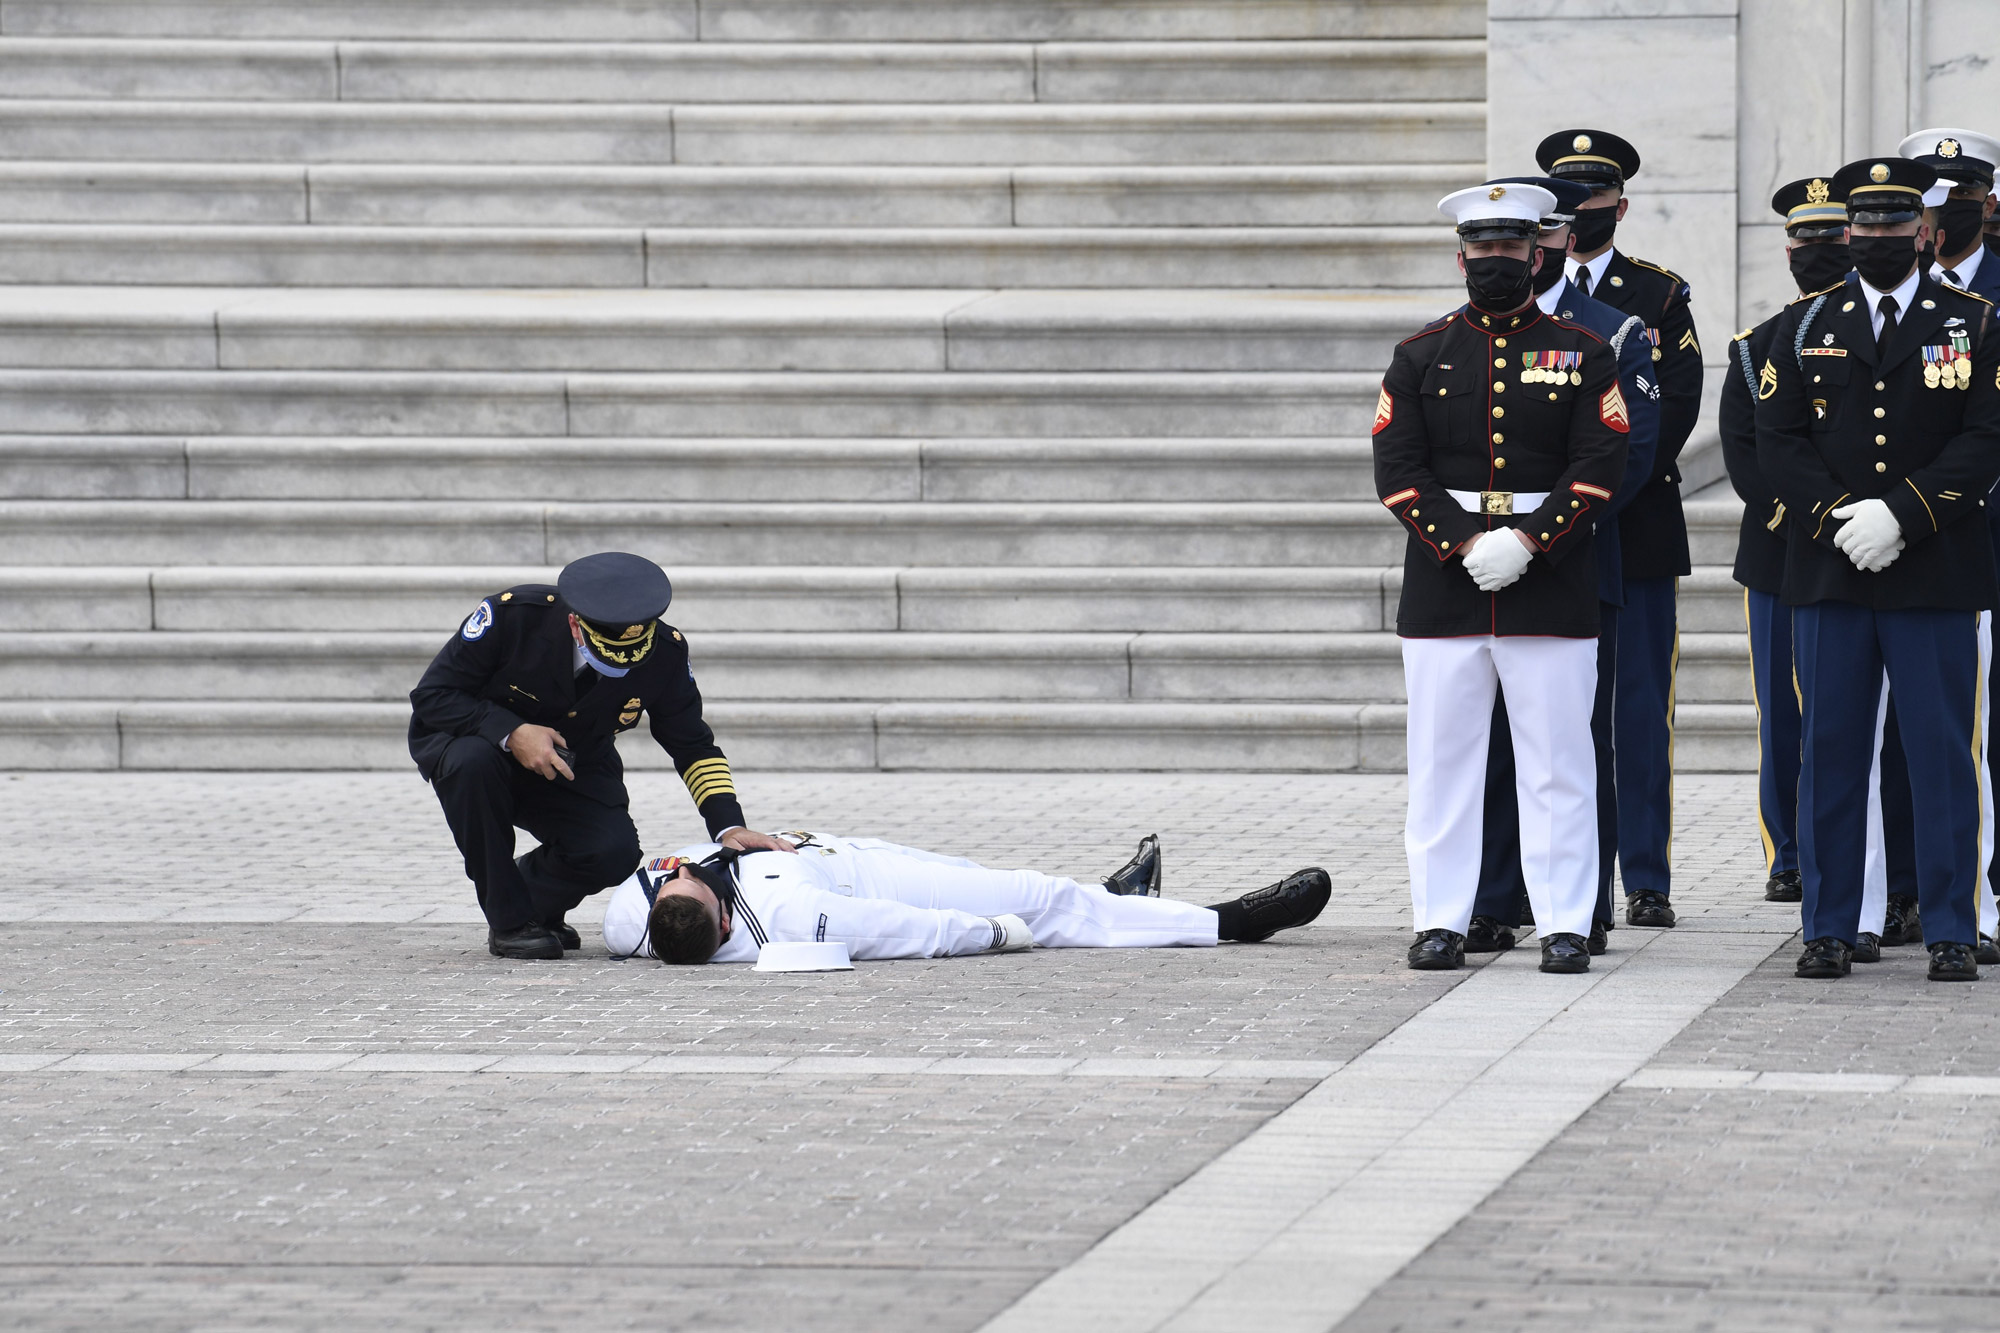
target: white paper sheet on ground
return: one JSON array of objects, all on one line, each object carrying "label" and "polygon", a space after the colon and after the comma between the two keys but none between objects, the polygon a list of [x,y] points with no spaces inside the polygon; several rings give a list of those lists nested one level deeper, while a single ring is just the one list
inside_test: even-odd
[{"label": "white paper sheet on ground", "polygon": [[773,941],[762,945],[753,969],[760,972],[815,972],[853,969],[846,942],[836,941],[817,942],[811,941],[785,942]]}]

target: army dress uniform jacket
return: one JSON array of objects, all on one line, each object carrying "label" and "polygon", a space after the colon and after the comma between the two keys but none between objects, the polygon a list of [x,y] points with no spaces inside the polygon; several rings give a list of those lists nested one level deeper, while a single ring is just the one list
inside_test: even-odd
[{"label": "army dress uniform jacket", "polygon": [[588,670],[579,682],[567,609],[552,585],[523,585],[485,599],[438,654],[411,694],[410,751],[427,782],[447,746],[456,737],[477,735],[498,747],[522,722],[556,728],[574,751],[574,790],[590,799],[622,809],[628,802],[615,736],[636,727],[641,711],[649,715],[652,735],[672,758],[712,836],[745,822],[726,761],[702,715],[702,703],[681,633],[661,622],[652,652],[621,677],[605,677]]},{"label": "army dress uniform jacket", "polygon": [[1629,580],[1690,574],[1690,554],[1681,497],[1678,458],[1699,417],[1703,376],[1702,354],[1692,322],[1689,285],[1677,274],[1614,250],[1601,282],[1590,292],[1591,298],[1644,319],[1661,393],[1659,432],[1652,479],[1621,512],[1619,526],[1623,572]]},{"label": "army dress uniform jacket", "polygon": [[[1867,298],[1854,273],[1844,284],[1786,307],[1760,373],[1757,419],[1758,462],[1786,507],[1787,545],[1783,599],[1794,606],[1836,599],[1872,609],[1984,610],[1999,600],[1991,536],[1981,507],[2000,470],[2000,339],[1990,327],[1990,304],[1923,277],[1879,364]],[[1892,564],[1875,573],[1860,572],[1832,542],[1842,524],[1829,511],[1863,498],[1881,498],[1897,518],[1906,547]]]},{"label": "army dress uniform jacket", "polygon": [[1747,589],[1775,596],[1781,594],[1788,532],[1785,507],[1758,462],[1755,410],[1760,367],[1769,359],[1772,342],[1786,313],[1782,310],[1760,324],[1739,334],[1730,341],[1719,406],[1719,425],[1724,463],[1733,488],[1745,504],[1732,578]]},{"label": "army dress uniform jacket", "polygon": [[[1398,346],[1379,395],[1373,435],[1377,494],[1408,532],[1397,633],[1407,638],[1522,634],[1593,639],[1600,629],[1593,528],[1623,476],[1629,421],[1612,348],[1589,329],[1530,307],[1514,316],[1494,316],[1467,304]],[[1537,555],[1517,582],[1493,594],[1480,591],[1457,558],[1469,537],[1501,527],[1519,527],[1531,540]],[[1472,513],[1448,492],[1547,492],[1531,513]]]}]

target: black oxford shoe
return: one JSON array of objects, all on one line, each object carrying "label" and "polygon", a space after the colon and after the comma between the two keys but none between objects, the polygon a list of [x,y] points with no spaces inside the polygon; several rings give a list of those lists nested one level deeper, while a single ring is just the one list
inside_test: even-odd
[{"label": "black oxford shoe", "polygon": [[1797,903],[1803,900],[1801,872],[1795,870],[1779,871],[1768,879],[1764,891],[1765,901],[1776,902]]},{"label": "black oxford shoe", "polygon": [[557,960],[563,957],[563,945],[560,939],[542,922],[532,922],[507,931],[489,929],[489,952],[495,956],[522,960]]},{"label": "black oxford shoe", "polygon": [[1853,951],[1849,945],[1834,937],[1822,937],[1807,942],[1795,970],[1797,977],[1812,979],[1834,979],[1849,975]]},{"label": "black oxford shoe", "polygon": [[1608,924],[1594,921],[1586,943],[1588,956],[1602,956],[1608,947]]},{"label": "black oxford shoe", "polygon": [[1244,894],[1236,902],[1243,912],[1240,939],[1245,942],[1259,942],[1282,930],[1305,925],[1316,919],[1330,899],[1331,878],[1323,869],[1312,867],[1295,872],[1276,884]]},{"label": "black oxford shoe", "polygon": [[1881,942],[1884,947],[1897,947],[1922,941],[1921,927],[1916,898],[1903,894],[1890,894],[1885,911],[1885,924],[1881,936]]},{"label": "black oxford shoe", "polygon": [[1934,981],[1975,981],[1979,974],[1973,948],[1965,944],[1947,941],[1941,941],[1929,946],[1930,959],[1928,979]]},{"label": "black oxford shoe", "polygon": [[1510,950],[1516,946],[1517,938],[1514,930],[1492,917],[1475,915],[1471,919],[1464,941],[1464,951],[1472,953],[1492,953]]},{"label": "black oxford shoe", "polygon": [[1140,841],[1137,852],[1130,861],[1103,881],[1104,887],[1113,895],[1159,897],[1161,888],[1162,866],[1157,834],[1150,834]]},{"label": "black oxford shoe", "polygon": [[1880,962],[1882,957],[1880,936],[1872,933],[1863,932],[1858,935],[1851,954],[1851,963],[1871,964]]},{"label": "black oxford shoe", "polygon": [[557,917],[543,923],[550,933],[554,935],[565,951],[576,951],[582,946],[578,932],[561,917]]},{"label": "black oxford shoe", "polygon": [[1463,966],[1466,938],[1446,929],[1431,929],[1419,933],[1408,951],[1408,966],[1415,970],[1452,970]]},{"label": "black oxford shoe", "polygon": [[1557,932],[1542,939],[1542,959],[1539,970],[1546,973],[1582,973],[1588,971],[1590,964],[1590,953],[1585,939],[1573,933]]},{"label": "black oxford shoe", "polygon": [[1979,937],[1979,942],[1974,952],[1976,963],[1985,966],[2000,966],[2000,943],[1996,943],[1995,937],[1981,933]]},{"label": "black oxford shoe", "polygon": [[1670,905],[1666,895],[1657,891],[1638,890],[1628,896],[1627,921],[1632,926],[1655,928],[1672,928],[1676,922],[1676,916]]}]

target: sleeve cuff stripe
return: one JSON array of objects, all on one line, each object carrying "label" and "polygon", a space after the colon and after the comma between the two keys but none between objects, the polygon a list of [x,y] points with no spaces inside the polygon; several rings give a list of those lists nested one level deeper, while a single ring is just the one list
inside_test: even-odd
[{"label": "sleeve cuff stripe", "polygon": [[698,804],[714,794],[735,794],[735,789],[732,782],[726,778],[690,782],[686,785]]},{"label": "sleeve cuff stripe", "polygon": [[1392,506],[1417,497],[1420,492],[1415,488],[1410,488],[1383,498],[1382,503],[1386,506]]}]

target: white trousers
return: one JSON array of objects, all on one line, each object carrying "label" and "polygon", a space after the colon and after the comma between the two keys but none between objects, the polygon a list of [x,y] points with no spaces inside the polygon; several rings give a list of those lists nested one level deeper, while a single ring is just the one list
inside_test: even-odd
[{"label": "white trousers", "polygon": [[972,861],[869,838],[842,838],[843,850],[817,864],[844,883],[851,876],[854,898],[886,900],[921,909],[957,911],[984,918],[1010,913],[1023,919],[1040,947],[1127,948],[1216,945],[1219,916],[1208,908],[1168,899],[1110,894],[1101,884],[1086,884],[1028,869],[990,869]]},{"label": "white trousers", "polygon": [[[1886,671],[1879,699],[1868,793],[1868,822],[1864,856],[1862,905],[1858,931],[1880,936],[1886,923],[1886,862],[1880,782],[1889,692]],[[1982,837],[1977,915],[1977,931],[1988,936],[2000,935],[2000,907],[1989,872],[1995,848],[1994,797],[1991,775],[1991,756],[1982,745],[1980,776],[1981,822]],[[1987,682],[1992,650],[1992,613],[1986,610],[1978,615],[1979,681]],[[1976,735],[1986,736],[1992,702],[1982,687],[1975,721]]]},{"label": "white trousers", "polygon": [[1478,636],[1402,640],[1408,703],[1407,731],[1409,806],[1405,837],[1416,931],[1443,929],[1465,934],[1472,914],[1481,863],[1487,754],[1496,687],[1504,687],[1515,758],[1522,870],[1539,933],[1589,935],[1595,906],[1598,865],[1595,756],[1590,726],[1597,676],[1597,639]]}]

